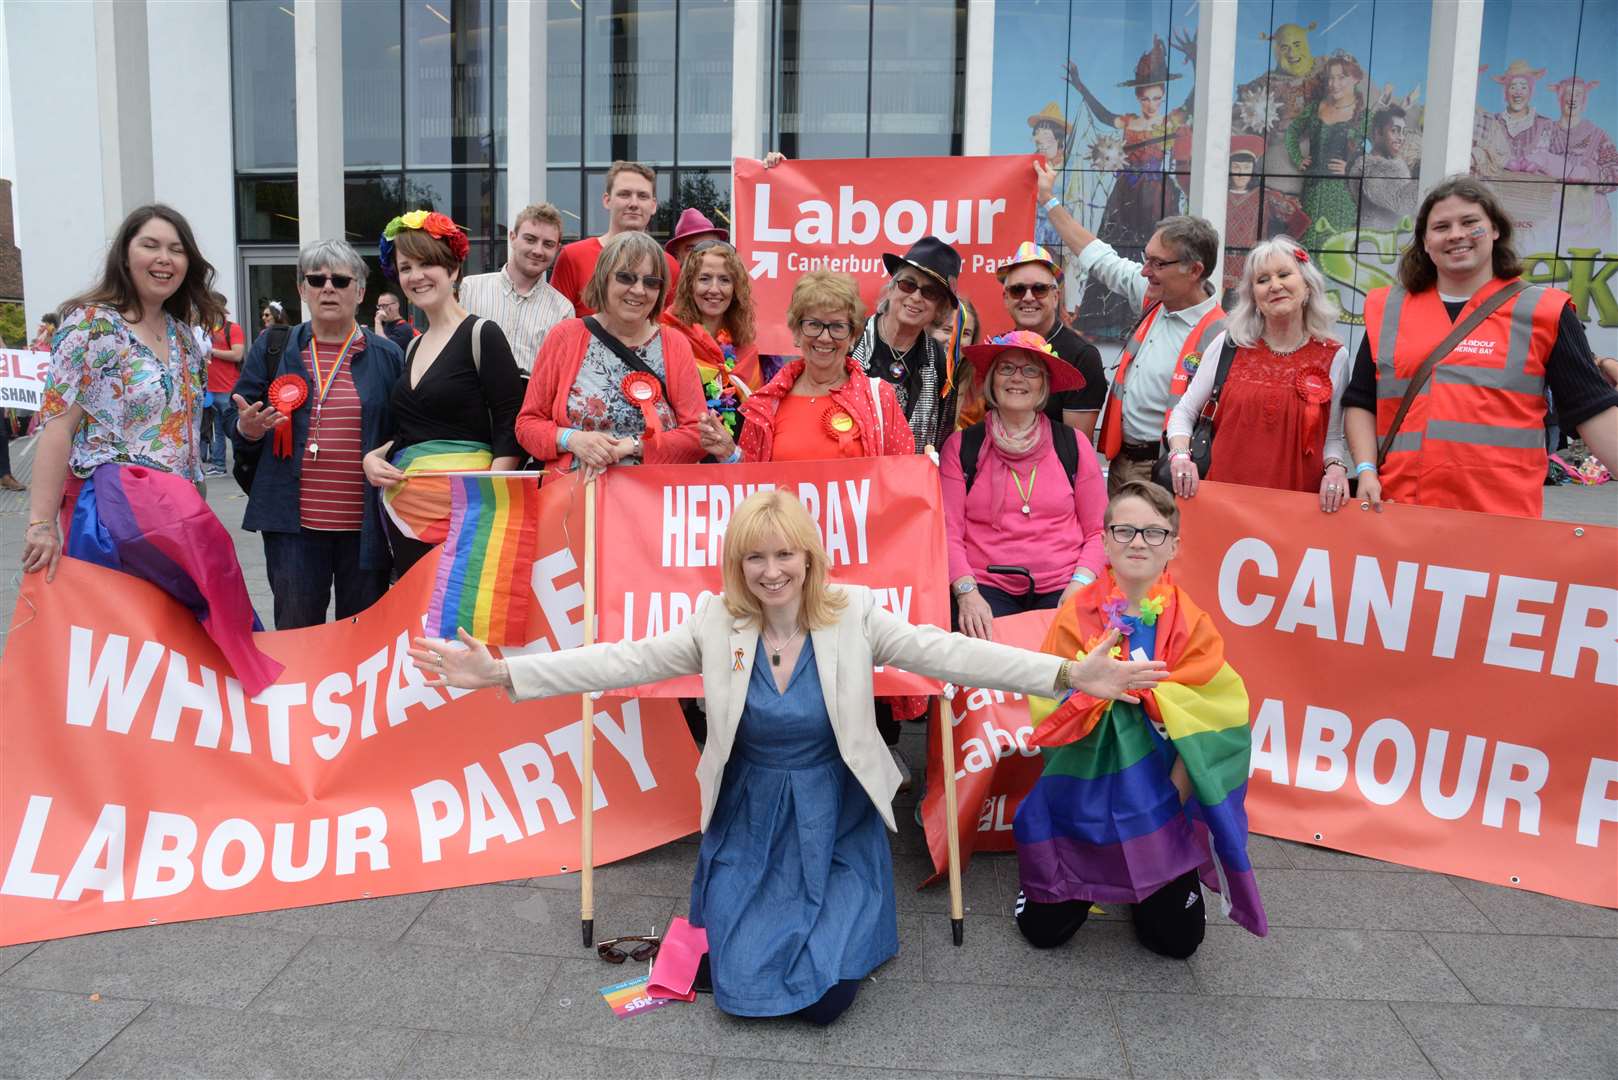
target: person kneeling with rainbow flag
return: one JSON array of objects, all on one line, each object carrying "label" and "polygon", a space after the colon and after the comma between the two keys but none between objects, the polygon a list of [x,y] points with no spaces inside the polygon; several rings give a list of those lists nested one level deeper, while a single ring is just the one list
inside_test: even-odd
[{"label": "person kneeling with rainbow flag", "polygon": [[1168,663],[1168,677],[1133,700],[1105,701],[1074,690],[1059,701],[1030,698],[1034,745],[1044,748],[1044,770],[1013,821],[1022,890],[1015,910],[1019,929],[1034,947],[1051,948],[1067,942],[1087,920],[1092,902],[1131,904],[1137,938],[1154,953],[1183,959],[1195,952],[1204,937],[1205,909],[1199,878],[1221,894],[1226,915],[1259,937],[1267,934],[1267,922],[1247,852],[1246,788],[1251,748],[1248,696],[1241,677],[1225,662],[1223,641],[1211,617],[1174,583],[1165,567],[1179,552],[1179,513],[1170,494],[1152,483],[1125,483],[1108,505],[1102,533],[1111,569],[1072,598],[1055,619],[1041,648],[1061,657],[1083,658],[1114,629],[1124,637],[1111,651]]}]

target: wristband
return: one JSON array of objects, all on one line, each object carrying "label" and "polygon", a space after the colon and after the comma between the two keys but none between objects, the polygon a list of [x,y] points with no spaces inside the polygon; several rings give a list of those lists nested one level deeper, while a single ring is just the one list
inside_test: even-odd
[{"label": "wristband", "polygon": [[1081,569],[1074,572],[1070,579],[1070,583],[1078,583],[1082,585],[1087,585],[1091,583],[1095,580],[1095,575],[1086,569]]},{"label": "wristband", "polygon": [[1183,458],[1189,461],[1191,457],[1189,450],[1179,450],[1171,452],[1169,456],[1171,461],[1176,459]]},{"label": "wristband", "polygon": [[1374,462],[1360,462],[1355,465],[1354,474],[1356,478],[1361,475],[1368,472],[1376,473],[1377,467]]},{"label": "wristband", "polygon": [[1347,466],[1345,462],[1338,458],[1334,457],[1325,458],[1323,465],[1323,470],[1335,466],[1342,468],[1347,472]]},{"label": "wristband", "polygon": [[1059,198],[1053,196],[1044,203],[1043,207],[1048,213],[1055,209],[1062,208],[1063,204]]},{"label": "wristband", "polygon": [[571,428],[564,428],[559,429],[556,441],[558,448],[564,451],[567,449],[568,443],[575,429]]},{"label": "wristband", "polygon": [[739,463],[743,460],[742,453],[738,447],[732,450],[732,453],[725,459],[724,463],[729,464],[734,464]]}]

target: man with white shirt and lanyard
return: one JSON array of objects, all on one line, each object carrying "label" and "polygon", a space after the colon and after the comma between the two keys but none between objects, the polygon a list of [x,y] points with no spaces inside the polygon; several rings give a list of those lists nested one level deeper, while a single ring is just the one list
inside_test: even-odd
[{"label": "man with white shirt and lanyard", "polygon": [[1078,272],[1098,285],[1127,298],[1142,317],[1127,341],[1111,377],[1108,399],[1096,432],[1096,448],[1109,460],[1108,485],[1110,495],[1128,481],[1150,482],[1168,417],[1202,360],[1202,348],[1225,330],[1225,314],[1219,307],[1209,280],[1217,265],[1220,237],[1206,220],[1184,214],[1162,220],[1146,246],[1144,263],[1125,259],[1072,216],[1060,200],[1052,197],[1056,174],[1045,162],[1037,161],[1038,197],[1068,250],[1076,255]]}]

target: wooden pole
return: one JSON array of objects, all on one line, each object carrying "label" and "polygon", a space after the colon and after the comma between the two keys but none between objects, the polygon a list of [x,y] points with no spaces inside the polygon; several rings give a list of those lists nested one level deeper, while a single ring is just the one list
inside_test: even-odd
[{"label": "wooden pole", "polygon": [[[594,714],[592,697],[586,693],[581,695],[582,728],[581,733],[581,822],[580,901],[583,945],[587,948],[593,945],[593,811],[595,784],[593,768]],[[596,565],[596,511],[597,483],[593,479],[584,484],[585,503],[583,586],[584,590],[583,621],[583,645],[593,644],[595,639]]]},{"label": "wooden pole", "polygon": [[940,697],[940,729],[942,770],[943,774],[951,924],[953,944],[958,947],[964,943],[964,911],[960,862],[960,844],[955,760],[953,736],[954,716],[950,687],[946,686],[945,691]]}]

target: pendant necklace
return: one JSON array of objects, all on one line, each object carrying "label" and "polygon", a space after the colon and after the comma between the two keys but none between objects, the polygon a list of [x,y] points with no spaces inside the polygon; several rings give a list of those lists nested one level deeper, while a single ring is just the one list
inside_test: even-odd
[{"label": "pendant necklace", "polygon": [[1037,466],[1031,468],[1027,483],[1027,489],[1024,491],[1022,478],[1014,469],[1010,469],[1016,483],[1019,496],[1022,500],[1021,513],[1025,515],[1031,515],[1030,503],[1034,488],[1034,484],[1037,472]]},{"label": "pendant necklace", "polygon": [[801,625],[791,636],[779,645],[771,645],[767,634],[760,634],[771,653],[771,665],[778,668],[781,664],[781,654],[783,650],[790,646],[802,632]]}]

